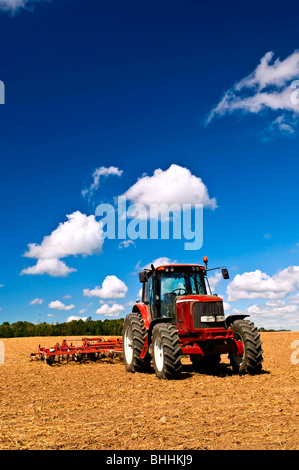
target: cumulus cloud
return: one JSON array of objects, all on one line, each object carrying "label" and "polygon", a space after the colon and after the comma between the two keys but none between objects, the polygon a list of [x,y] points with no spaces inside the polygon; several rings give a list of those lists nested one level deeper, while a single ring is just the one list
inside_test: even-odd
[{"label": "cumulus cloud", "polygon": [[243,313],[249,314],[252,320],[255,324],[259,326],[263,326],[267,328],[280,329],[283,327],[285,327],[297,330],[298,326],[298,306],[289,304],[283,300],[278,300],[274,301],[268,301],[263,304],[255,304],[248,307]]},{"label": "cumulus cloud", "polygon": [[271,302],[266,302],[266,304],[262,304],[258,305],[258,304],[250,306],[247,308],[247,312],[251,315],[255,314],[260,315],[272,317],[279,317],[283,314],[288,313],[292,313],[297,312],[297,306],[295,305],[289,305],[284,302],[276,304],[276,305],[271,304]]},{"label": "cumulus cloud", "polygon": [[84,197],[88,197],[89,199],[90,200],[94,193],[94,192],[98,190],[100,185],[100,180],[105,179],[106,179],[111,176],[121,176],[123,172],[123,170],[119,170],[117,167],[111,166],[108,168],[103,166],[98,168],[97,168],[92,172],[93,181],[89,188],[86,188],[81,191],[82,196]]},{"label": "cumulus cloud", "polygon": [[277,59],[273,61],[274,57],[274,52],[268,52],[261,58],[260,62],[254,71],[236,83],[228,90],[223,95],[219,102],[210,112],[206,121],[208,123],[216,117],[237,113],[254,114],[258,114],[266,110],[274,112],[281,113],[273,121],[269,129],[277,130],[287,133],[292,134],[299,118],[299,106],[296,93],[293,82],[299,77],[299,51],[296,50],[283,60]]},{"label": "cumulus cloud", "polygon": [[57,300],[55,301],[53,301],[48,304],[48,307],[51,309],[63,310],[68,311],[76,307],[72,304],[70,305],[66,305],[61,302],[62,301]]},{"label": "cumulus cloud", "polygon": [[41,244],[32,243],[28,245],[28,250],[23,256],[29,258],[35,258],[38,260],[36,265],[22,270],[21,274],[30,274],[34,275],[43,274],[47,274],[51,276],[58,276],[63,277],[76,270],[67,266],[60,258],[80,255],[85,256],[100,253],[102,248],[103,240],[101,237],[102,233],[102,227],[101,223],[96,221],[94,215],[88,216],[78,211],[66,216],[68,220],[59,225],[50,235],[45,236]]},{"label": "cumulus cloud", "polygon": [[125,309],[122,305],[116,304],[112,304],[114,305],[110,306],[107,304],[103,304],[98,310],[97,308],[96,314],[102,314],[109,317],[118,317]]},{"label": "cumulus cloud", "polygon": [[21,271],[21,275],[27,274],[28,275],[42,275],[46,274],[52,277],[65,277],[69,274],[76,271],[76,269],[68,267],[64,262],[55,258],[46,258],[44,259],[39,259],[35,265],[27,268],[25,268]]},{"label": "cumulus cloud", "polygon": [[231,309],[231,305],[224,302],[224,310],[232,310],[232,314],[245,314],[250,316],[251,321],[253,321],[257,327],[262,327],[266,328],[279,329],[285,328],[298,331],[299,320],[298,313],[299,315],[298,302],[292,302],[293,297],[297,300],[298,296],[292,296],[287,295],[284,299],[272,299],[253,304],[241,309],[233,308]]},{"label": "cumulus cloud", "polygon": [[190,170],[173,163],[167,170],[156,169],[152,176],[145,175],[138,179],[136,183],[127,190],[123,195],[134,204],[142,204],[147,210],[151,209],[150,215],[154,217],[158,217],[158,214],[151,205],[167,205],[168,207],[174,204],[178,205],[181,210],[184,204],[188,204],[193,206],[196,204],[202,204],[205,208],[215,209],[217,205],[215,198],[210,199],[207,188],[200,177],[193,175]]},{"label": "cumulus cloud", "polygon": [[289,266],[289,267],[279,271],[275,275],[271,276],[259,270],[236,275],[232,282],[227,287],[228,301],[234,301],[242,299],[252,299],[256,298],[265,299],[284,299],[287,295],[295,292],[299,290],[299,266]]},{"label": "cumulus cloud", "polygon": [[109,299],[124,298],[128,290],[126,284],[114,275],[107,275],[104,280],[101,287],[97,286],[93,289],[83,289],[83,295],[89,297],[96,296],[105,299]]},{"label": "cumulus cloud", "polygon": [[100,251],[102,246],[103,241],[101,238],[101,227],[95,219],[94,215],[87,216],[79,211],[66,216],[68,220],[57,227],[49,236],[45,236],[41,244],[28,244],[29,250],[24,255],[25,257],[41,259],[48,258],[63,258],[72,255],[81,255],[86,256]]},{"label": "cumulus cloud", "polygon": [[41,305],[43,302],[43,300],[39,298],[37,298],[33,299],[30,303],[30,305]]}]

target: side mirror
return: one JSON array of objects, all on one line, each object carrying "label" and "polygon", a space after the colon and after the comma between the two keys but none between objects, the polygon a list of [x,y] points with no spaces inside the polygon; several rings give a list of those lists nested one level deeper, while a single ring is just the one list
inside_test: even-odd
[{"label": "side mirror", "polygon": [[143,272],[139,272],[139,280],[141,283],[145,283],[147,280],[147,276],[145,271],[141,271]]},{"label": "side mirror", "polygon": [[228,279],[230,278],[229,273],[227,269],[228,268],[224,268],[223,267],[222,272],[223,279]]}]

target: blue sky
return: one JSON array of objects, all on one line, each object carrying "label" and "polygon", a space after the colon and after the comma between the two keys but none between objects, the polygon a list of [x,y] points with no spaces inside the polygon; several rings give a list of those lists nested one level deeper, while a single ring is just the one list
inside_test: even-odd
[{"label": "blue sky", "polygon": [[[292,1],[243,3],[214,1],[100,1],[54,0],[48,1],[0,0],[0,36],[1,40],[0,79],[5,83],[5,104],[0,106],[1,197],[0,304],[0,322],[33,321],[62,322],[71,316],[98,319],[124,317],[139,292],[138,269],[159,258],[198,263],[207,254],[210,266],[227,265],[231,276],[228,282],[212,276],[213,289],[224,298],[227,313],[248,312],[258,326],[299,330],[298,150],[299,108],[296,91],[291,85],[299,76],[298,5]],[[135,185],[139,180],[147,204],[155,196],[163,203],[157,174],[158,169],[167,184],[170,201],[182,203],[185,195],[191,203],[201,203],[201,190],[207,190],[209,200],[215,199],[217,207],[203,206],[203,247],[198,251],[185,251],[183,240],[138,240],[126,247],[119,248],[120,240],[106,240],[95,247],[95,207],[102,202],[113,204],[115,197],[130,193],[133,203],[142,201]],[[90,198],[81,194],[94,183],[93,173],[100,167],[98,185]],[[70,238],[73,232],[80,234],[75,244]],[[174,170],[182,186],[174,185]]]}]

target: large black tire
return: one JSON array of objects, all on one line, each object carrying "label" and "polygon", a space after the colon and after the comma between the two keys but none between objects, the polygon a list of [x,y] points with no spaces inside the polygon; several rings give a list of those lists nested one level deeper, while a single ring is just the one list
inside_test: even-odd
[{"label": "large black tire", "polygon": [[182,368],[181,359],[182,353],[179,342],[177,331],[173,325],[169,323],[159,323],[154,326],[152,336],[152,345],[153,363],[156,375],[160,379],[176,379],[180,376]]},{"label": "large black tire", "polygon": [[262,344],[258,331],[254,324],[248,320],[235,320],[229,327],[234,330],[235,339],[243,342],[244,352],[242,356],[231,353],[229,355],[230,362],[234,371],[241,374],[247,373],[252,374],[256,374],[260,372],[262,368],[263,355]]},{"label": "large black tire", "polygon": [[140,358],[144,343],[146,338],[147,332],[145,328],[143,319],[140,313],[132,313],[127,315],[124,321],[122,338],[123,336],[123,351],[125,367],[128,372],[141,372],[146,371],[149,367],[149,360],[143,359]]}]

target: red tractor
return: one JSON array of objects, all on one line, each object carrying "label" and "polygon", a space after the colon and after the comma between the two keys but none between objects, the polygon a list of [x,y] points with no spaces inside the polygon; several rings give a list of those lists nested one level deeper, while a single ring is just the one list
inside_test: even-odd
[{"label": "red tractor", "polygon": [[[232,315],[225,317],[222,299],[216,294],[212,295],[206,273],[212,270],[207,268],[208,259],[204,257],[205,266],[194,264],[174,264],[155,267],[151,264],[151,269],[146,269],[139,273],[139,279],[142,284],[142,301],[137,301],[133,308],[131,313],[125,317],[123,329],[123,351],[126,370],[130,372],[140,372],[150,370],[152,360],[156,375],[159,379],[174,379],[179,377],[182,369],[181,357],[188,354],[196,371],[218,366],[221,359],[221,354],[228,354],[233,370],[239,373],[256,374],[262,370],[263,352],[259,333],[253,323],[246,319],[249,315]],[[222,275],[224,279],[229,279],[229,274],[226,266],[213,269],[222,269]]]}]

